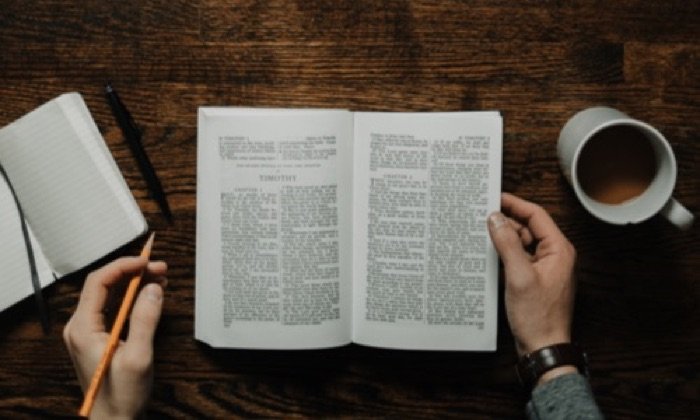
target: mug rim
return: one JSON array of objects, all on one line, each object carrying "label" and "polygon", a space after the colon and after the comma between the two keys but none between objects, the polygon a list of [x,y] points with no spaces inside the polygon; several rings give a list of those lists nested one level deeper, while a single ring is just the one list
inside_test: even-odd
[{"label": "mug rim", "polygon": [[[571,170],[571,183],[578,200],[590,214],[605,222],[617,225],[623,225],[645,221],[658,213],[671,198],[677,177],[677,169],[675,156],[669,142],[661,132],[651,125],[643,121],[628,117],[624,117],[611,119],[600,124],[588,132],[576,147],[572,159]],[[611,219],[589,203],[593,202],[607,206],[612,210],[634,202],[649,191],[649,185],[641,194],[622,203],[616,204],[606,204],[594,199],[585,193],[578,180],[578,163],[581,152],[588,142],[597,134],[603,130],[614,126],[630,126],[641,129],[651,134],[654,138],[649,140],[662,144],[665,152],[666,158],[670,160],[671,178],[670,182],[671,188],[659,195],[659,199],[651,206],[643,217],[634,219],[627,218],[621,219]],[[658,169],[655,178],[658,174]]]}]

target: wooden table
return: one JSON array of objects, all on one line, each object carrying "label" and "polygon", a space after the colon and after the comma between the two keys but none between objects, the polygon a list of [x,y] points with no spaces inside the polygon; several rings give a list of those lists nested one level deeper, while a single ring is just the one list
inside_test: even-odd
[{"label": "wooden table", "polygon": [[[515,381],[513,344],[501,305],[498,350],[492,354],[382,351],[354,346],[328,351],[289,352],[213,350],[193,339],[196,167],[196,110],[201,104],[271,107],[324,107],[392,111],[500,110],[505,118],[503,189],[544,205],[578,249],[578,294],[575,315],[575,336],[589,352],[593,388],[603,412],[611,418],[700,418],[700,227],[683,233],[657,217],[634,227],[615,227],[598,222],[581,208],[559,171],[555,149],[559,128],[576,111],[599,103],[616,107],[659,128],[669,138],[679,161],[675,196],[695,213],[700,209],[700,3],[692,1],[464,1],[215,1],[11,1],[0,4],[0,125],[5,125],[61,92],[80,90],[150,225],[159,233],[155,256],[169,261],[170,283],[156,345],[156,379],[150,413],[155,416],[192,417],[523,417],[526,398]],[[62,328],[74,309],[86,272],[61,280],[46,290],[54,323],[51,335],[43,337],[31,298],[0,314],[0,417],[15,418],[74,414],[82,396],[61,337]],[[105,80],[112,80],[145,132],[144,142],[174,209],[175,225],[167,225],[154,203],[101,93]],[[139,243],[118,254],[138,252]]]}]

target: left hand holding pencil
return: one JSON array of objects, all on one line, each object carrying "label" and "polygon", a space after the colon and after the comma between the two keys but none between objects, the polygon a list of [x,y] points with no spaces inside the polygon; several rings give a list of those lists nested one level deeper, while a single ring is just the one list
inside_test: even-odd
[{"label": "left hand holding pencil", "polygon": [[91,418],[134,418],[143,412],[149,400],[153,379],[153,337],[161,315],[163,291],[162,287],[166,282],[167,265],[163,262],[148,262],[144,257],[123,257],[91,273],[86,279],[76,311],[67,324],[63,333],[64,340],[69,352],[83,391],[87,390],[94,372],[102,357],[110,335],[106,328],[103,310],[105,306],[110,289],[120,282],[128,280],[144,270],[145,285],[138,294],[131,313],[127,339],[119,343],[96,399],[90,415]]}]

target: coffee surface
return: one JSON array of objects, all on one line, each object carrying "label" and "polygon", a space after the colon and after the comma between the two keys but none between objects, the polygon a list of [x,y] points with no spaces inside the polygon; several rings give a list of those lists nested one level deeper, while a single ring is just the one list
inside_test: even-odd
[{"label": "coffee surface", "polygon": [[579,183],[586,194],[595,200],[607,204],[619,204],[641,195],[647,188],[654,178],[657,168],[656,158],[652,145],[643,132],[632,126],[614,126],[602,130],[594,135],[583,148],[578,160],[577,169]]}]

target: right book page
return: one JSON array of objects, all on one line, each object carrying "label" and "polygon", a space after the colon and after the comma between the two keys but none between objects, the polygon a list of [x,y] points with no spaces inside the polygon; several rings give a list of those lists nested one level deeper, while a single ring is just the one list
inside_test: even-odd
[{"label": "right book page", "polygon": [[358,113],[354,115],[353,221],[353,342],[378,347],[424,350],[458,350],[491,351],[496,350],[498,274],[498,258],[488,235],[486,220],[489,213],[500,208],[502,144],[502,118],[497,112],[412,113]]}]

